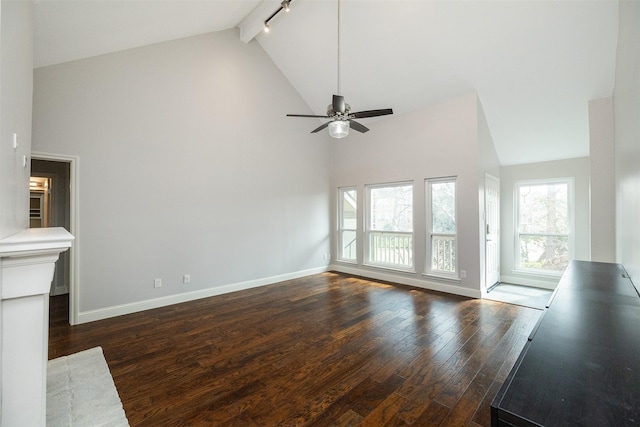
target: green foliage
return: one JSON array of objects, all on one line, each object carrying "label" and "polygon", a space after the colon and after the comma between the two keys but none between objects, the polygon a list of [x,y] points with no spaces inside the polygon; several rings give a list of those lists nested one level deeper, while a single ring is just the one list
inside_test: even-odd
[{"label": "green foliage", "polygon": [[569,186],[567,182],[562,183],[522,185],[518,187],[518,217],[520,256],[520,267],[553,271],[562,271],[568,265],[569,257],[569,221],[568,196]]},{"label": "green foliage", "polygon": [[432,232],[443,234],[456,234],[455,211],[455,181],[449,181],[447,182],[436,182],[431,184],[432,224]]},{"label": "green foliage", "polygon": [[371,199],[371,230],[383,231],[408,232],[413,231],[413,185],[397,185],[386,187],[372,188],[370,193]]}]

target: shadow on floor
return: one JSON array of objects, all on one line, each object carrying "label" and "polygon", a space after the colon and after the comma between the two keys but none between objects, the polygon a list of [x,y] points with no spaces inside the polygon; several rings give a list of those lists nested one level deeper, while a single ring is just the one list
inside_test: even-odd
[{"label": "shadow on floor", "polygon": [[504,283],[501,283],[490,290],[485,298],[491,300],[513,304],[538,309],[545,309],[545,307],[552,295],[553,291],[551,290]]}]

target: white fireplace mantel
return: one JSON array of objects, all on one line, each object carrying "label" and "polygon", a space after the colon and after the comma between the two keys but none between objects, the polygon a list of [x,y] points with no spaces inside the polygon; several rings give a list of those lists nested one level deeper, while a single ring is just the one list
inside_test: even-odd
[{"label": "white fireplace mantel", "polygon": [[44,426],[46,421],[46,370],[48,355],[49,292],[57,259],[60,253],[70,248],[74,237],[63,228],[41,228],[39,229],[28,229],[0,240],[0,373],[1,391],[0,424],[10,426]]}]

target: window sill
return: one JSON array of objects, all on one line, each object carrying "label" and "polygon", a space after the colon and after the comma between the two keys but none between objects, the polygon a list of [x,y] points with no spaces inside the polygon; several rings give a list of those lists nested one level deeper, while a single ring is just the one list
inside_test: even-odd
[{"label": "window sill", "polygon": [[396,272],[400,273],[415,274],[416,272],[414,268],[405,268],[389,266],[369,263],[363,263],[362,265],[365,267],[378,269],[388,271]]},{"label": "window sill", "polygon": [[430,273],[423,273],[422,276],[426,278],[435,279],[442,281],[450,282],[455,283],[461,283],[461,278],[458,276],[451,276],[441,275]]},{"label": "window sill", "polygon": [[358,265],[357,260],[341,259],[336,259],[335,262],[347,264],[354,265]]},{"label": "window sill", "polygon": [[559,279],[562,275],[564,271],[542,271],[526,269],[512,269],[511,272],[513,274],[523,275],[535,277],[539,277]]}]

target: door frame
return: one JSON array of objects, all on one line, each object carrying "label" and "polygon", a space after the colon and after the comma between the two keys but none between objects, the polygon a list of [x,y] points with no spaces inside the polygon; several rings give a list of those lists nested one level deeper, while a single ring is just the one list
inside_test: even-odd
[{"label": "door frame", "polygon": [[78,232],[79,216],[78,208],[79,204],[79,157],[73,156],[33,151],[31,154],[31,159],[60,162],[69,164],[70,206],[70,230],[67,230],[76,238],[70,248],[69,267],[69,325],[76,325],[79,317],[79,246],[80,241]]},{"label": "door frame", "polygon": [[[484,220],[485,252],[485,267],[484,265],[485,275],[484,280],[485,284],[483,292],[487,292],[492,286],[499,282],[500,278],[500,245],[501,247],[500,237],[500,178],[487,173],[485,173],[484,193]],[[487,253],[487,227],[488,223],[487,206],[488,195],[487,188],[487,181],[494,181],[497,186],[497,205],[496,209],[498,226],[496,236],[496,260],[497,266],[498,282],[489,283],[489,270],[487,267],[488,258]]]}]

